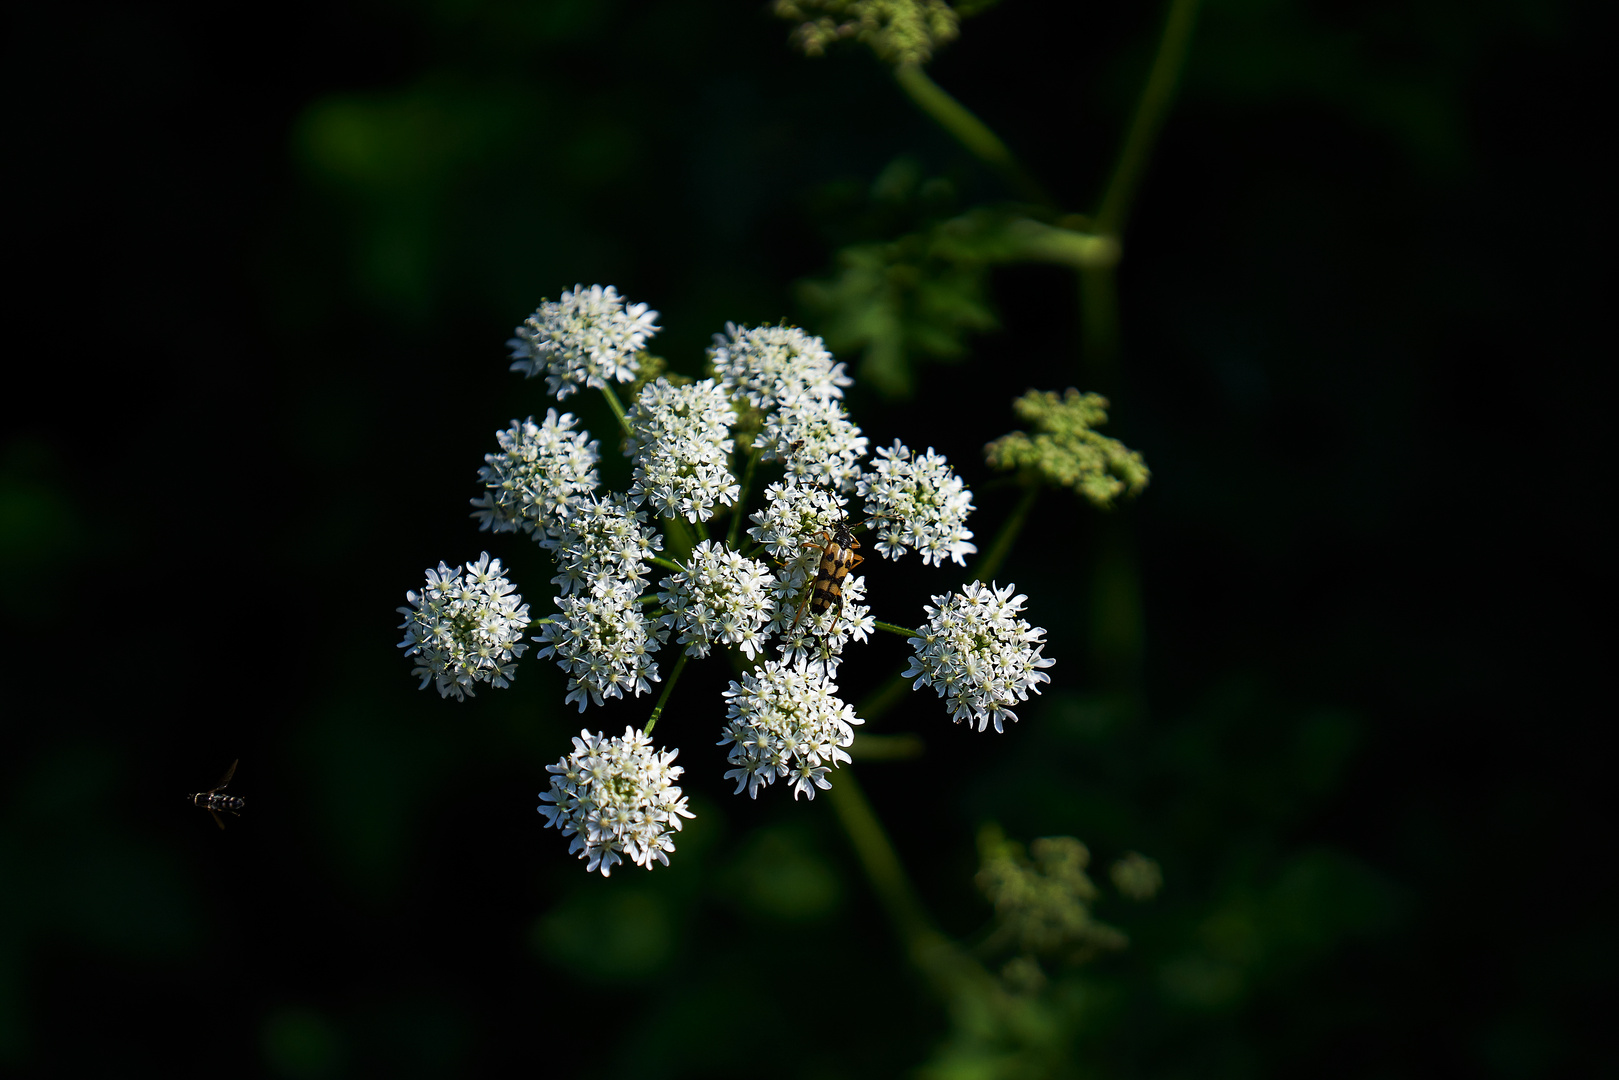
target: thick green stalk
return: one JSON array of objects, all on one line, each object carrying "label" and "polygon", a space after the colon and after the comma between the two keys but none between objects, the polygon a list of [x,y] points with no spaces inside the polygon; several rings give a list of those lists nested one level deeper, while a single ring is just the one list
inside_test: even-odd
[{"label": "thick green stalk", "polygon": [[876,629],[910,638],[920,636],[919,632],[915,630],[880,621],[874,621],[874,625]]},{"label": "thick green stalk", "polygon": [[1054,200],[1018,161],[1003,141],[983,122],[930,78],[918,64],[900,64],[894,70],[896,80],[912,101],[974,155],[999,174],[1020,197],[1047,207],[1056,207]]},{"label": "thick green stalk", "polygon": [[989,547],[972,570],[973,580],[981,582],[996,575],[1000,569],[1025,523],[1034,503],[1040,494],[1041,486],[1036,482],[1027,486],[1011,513],[1006,517]]},{"label": "thick green stalk", "polygon": [[1095,219],[1096,232],[1116,236],[1121,234],[1132,202],[1152,153],[1153,145],[1166,117],[1188,49],[1200,0],[1172,0],[1154,62]]},{"label": "thick green stalk", "polygon": [[845,766],[837,770],[831,789],[826,793],[880,902],[893,922],[908,950],[914,954],[920,946],[942,942],[940,935],[932,926],[900,862],[897,854],[850,767]]}]

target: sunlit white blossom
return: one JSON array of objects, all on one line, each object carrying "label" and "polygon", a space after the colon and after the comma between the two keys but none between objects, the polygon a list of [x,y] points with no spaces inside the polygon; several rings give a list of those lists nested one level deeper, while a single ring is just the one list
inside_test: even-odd
[{"label": "sunlit white blossom", "polygon": [[654,750],[649,736],[628,726],[623,736],[610,738],[584,730],[573,740],[574,750],[547,769],[552,774],[550,790],[540,794],[540,813],[565,836],[574,836],[569,850],[587,861],[587,872],[601,871],[604,877],[625,858],[649,870],[654,860],[668,866],[674,833],[682,829],[682,818],[693,818],[681,789],[673,783],[685,770],[672,764],[679,750]]},{"label": "sunlit white blossom", "polygon": [[770,586],[773,580],[768,566],[706,539],[695,547],[682,572],[663,578],[658,599],[667,609],[660,621],[673,632],[690,657],[705,657],[715,644],[736,644],[750,661],[766,646],[763,631],[774,610]]},{"label": "sunlit white blossom", "polygon": [[667,640],[667,631],[643,613],[636,594],[628,588],[616,588],[598,594],[586,593],[556,598],[559,614],[543,625],[533,639],[543,646],[536,655],[541,658],[555,657],[558,664],[569,676],[564,704],[577,702],[581,713],[591,701],[600,707],[606,698],[624,698],[626,691],[637,696],[651,690],[651,684],[661,680],[654,653]]},{"label": "sunlit white blossom", "polygon": [[873,547],[886,558],[896,559],[908,548],[918,549],[925,564],[940,566],[947,557],[965,566],[965,555],[978,550],[969,540],[974,534],[964,526],[968,515],[973,509],[971,494],[943,457],[930,448],[924,455],[916,455],[897,439],[891,448],[877,448],[873,461],[858,483],[858,493],[866,500],[864,505],[876,537]]},{"label": "sunlit white blossom", "polygon": [[866,455],[868,440],[850,419],[842,402],[835,399],[807,394],[798,394],[780,401],[766,413],[764,425],[754,442],[762,461],[783,460],[788,480],[801,485],[823,484],[845,491],[853,490],[861,474],[859,460]]},{"label": "sunlit white blossom", "polygon": [[453,570],[441,561],[437,569],[426,570],[426,586],[422,592],[406,591],[411,606],[397,608],[406,618],[399,628],[407,631],[401,645],[407,657],[418,657],[411,674],[420,677],[423,690],[433,681],[443,697],[472,695],[474,683],[485,682],[499,689],[508,686],[517,660],[528,647],[520,639],[529,622],[528,608],[512,583],[504,578],[500,561],[483,552],[477,561]]},{"label": "sunlit white blossom", "polygon": [[853,742],[853,725],[862,724],[852,706],[837,698],[837,687],[828,676],[805,666],[768,661],[756,669],[742,674],[740,682],[734,680],[723,694],[727,700],[727,724],[720,745],[731,745],[728,762],[737,767],[725,772],[725,778],[737,780],[737,794],[746,788],[751,796],[778,779],[789,779],[796,799],[801,792],[813,799],[817,788],[831,788],[825,774],[838,765],[852,760],[844,749]]},{"label": "sunlit white blossom", "polygon": [[488,490],[472,503],[481,529],[502,532],[521,530],[543,537],[554,533],[561,522],[598,486],[599,443],[583,430],[576,430],[573,414],[556,415],[556,409],[548,409],[544,422],[536,425],[532,416],[496,434],[501,452],[486,455],[478,476]]},{"label": "sunlit white blossom", "polygon": [[548,390],[560,400],[584,386],[605,389],[611,380],[626,382],[634,379],[639,367],[635,354],[643,349],[648,338],[660,329],[654,324],[658,314],[642,302],[628,306],[613,286],[594,285],[588,290],[577,284],[573,291],[564,291],[559,302],[545,301],[515,332],[517,336],[510,340],[512,368],[531,378],[543,374],[547,376]]},{"label": "sunlit white blossom", "polygon": [[648,503],[659,517],[681,516],[690,521],[709,520],[717,505],[732,505],[740,490],[726,463],[733,446],[728,430],[736,415],[725,392],[712,379],[677,387],[660,377],[643,388],[628,415],[631,431],[626,452],[635,458],[634,477],[629,493],[633,504]]},{"label": "sunlit white blossom", "polygon": [[749,516],[755,525],[747,530],[748,535],[763,545],[772,557],[786,560],[812,558],[818,561],[818,556],[807,555],[803,545],[819,541],[821,534],[843,519],[846,500],[823,487],[798,485],[788,482],[774,482],[764,492],[765,506]]},{"label": "sunlit white blossom", "polygon": [[554,554],[559,572],[552,580],[564,595],[588,591],[599,595],[626,587],[638,595],[648,582],[648,567],[645,560],[663,547],[663,538],[647,523],[647,512],[631,509],[625,496],[611,492],[605,499],[593,496],[578,504],[571,515],[560,523],[552,538],[541,543]]},{"label": "sunlit white blossom", "polygon": [[934,604],[925,606],[929,619],[919,636],[908,639],[915,653],[903,676],[914,679],[913,689],[931,685],[946,700],[954,721],[976,722],[980,732],[992,721],[998,733],[1003,730],[1003,719],[1018,720],[1011,706],[1040,691],[1039,684],[1050,680],[1043,670],[1055,662],[1042,656],[1045,629],[1032,626],[1018,615],[1028,597],[1014,594],[1015,584],[1000,588],[973,582],[957,593],[932,597]]},{"label": "sunlit white blossom", "polygon": [[789,325],[740,328],[728,322],[725,334],[716,334],[708,354],[718,379],[733,399],[745,400],[757,408],[768,408],[781,399],[802,395],[824,398],[842,397],[842,388],[853,383],[844,372],[845,364],[836,363],[821,339]]}]

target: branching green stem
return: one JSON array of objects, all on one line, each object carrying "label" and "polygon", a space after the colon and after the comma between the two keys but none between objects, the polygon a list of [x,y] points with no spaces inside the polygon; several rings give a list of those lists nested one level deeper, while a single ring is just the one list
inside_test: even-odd
[{"label": "branching green stem", "polygon": [[688,656],[683,650],[674,666],[655,706],[643,730],[645,734],[650,734],[663,711],[673,689],[681,675],[688,660]]},{"label": "branching green stem", "polygon": [[918,64],[899,64],[894,70],[896,80],[911,100],[975,156],[998,173],[1019,197],[1049,207],[1056,207],[1054,200],[1018,161],[1003,141],[983,122],[930,78]]},{"label": "branching green stem", "polygon": [[685,567],[674,561],[658,556],[650,556],[645,560],[656,566],[679,573],[685,572]]},{"label": "branching green stem", "polygon": [[876,629],[910,638],[920,636],[918,631],[880,621],[874,621],[874,625]]}]

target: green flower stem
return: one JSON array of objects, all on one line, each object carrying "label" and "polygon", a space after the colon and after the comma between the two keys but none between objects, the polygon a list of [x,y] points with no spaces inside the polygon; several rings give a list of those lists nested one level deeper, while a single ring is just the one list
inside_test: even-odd
[{"label": "green flower stem", "polygon": [[1096,216],[1095,225],[1099,233],[1116,236],[1121,234],[1133,199],[1153,150],[1153,145],[1166,117],[1186,55],[1195,23],[1200,0],[1172,0],[1158,48],[1145,86]]},{"label": "green flower stem", "polygon": [[913,684],[902,675],[896,674],[881,688],[867,698],[857,706],[856,715],[869,722],[879,718],[900,701]]},{"label": "green flower stem", "polygon": [[1000,528],[987,550],[972,570],[973,580],[980,581],[993,578],[998,572],[1011,549],[1041,491],[1041,486],[1037,481],[1028,485],[1011,513],[1004,519]]},{"label": "green flower stem", "polygon": [[541,626],[560,622],[557,618],[549,616],[534,620],[528,623],[525,629],[534,629]]},{"label": "green flower stem", "polygon": [[658,519],[664,524],[672,554],[681,557],[688,557],[696,544],[687,522],[679,516]]},{"label": "green flower stem", "polygon": [[645,734],[650,734],[663,711],[670,694],[681,675],[688,659],[688,655],[683,651],[677,660],[672,670],[661,694],[643,730]]},{"label": "green flower stem", "polygon": [[617,419],[623,432],[627,437],[632,435],[632,430],[627,418],[626,412],[610,384],[604,384],[600,389],[607,403]]},{"label": "green flower stem", "polygon": [[916,64],[899,64],[894,70],[896,80],[912,101],[974,155],[999,174],[1020,197],[1047,207],[1055,207],[1056,203],[1038,182],[1025,170],[1002,140],[984,123],[936,83]]},{"label": "green flower stem", "polygon": [[924,753],[925,747],[922,739],[914,733],[879,735],[856,732],[848,753],[857,761],[898,761],[915,759]]},{"label": "green flower stem", "polygon": [[727,534],[726,545],[734,550],[737,545],[740,534],[742,522],[745,516],[744,509],[753,478],[758,455],[757,449],[750,449],[737,499],[732,509],[732,517]]},{"label": "green flower stem", "polygon": [[674,561],[656,556],[650,556],[645,560],[656,566],[676,572],[681,573],[685,571],[685,567]]},{"label": "green flower stem", "polygon": [[876,629],[910,638],[920,636],[919,632],[913,629],[906,628],[880,621],[874,621],[874,625]]}]

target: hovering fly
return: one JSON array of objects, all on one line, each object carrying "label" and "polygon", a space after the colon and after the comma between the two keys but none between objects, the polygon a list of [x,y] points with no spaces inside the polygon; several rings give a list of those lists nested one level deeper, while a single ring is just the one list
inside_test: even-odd
[{"label": "hovering fly", "polygon": [[220,813],[229,813],[237,817],[246,804],[242,797],[220,794],[230,781],[239,763],[239,759],[231,764],[216,787],[207,791],[185,796],[192,804],[208,810],[222,831],[226,827]]}]

